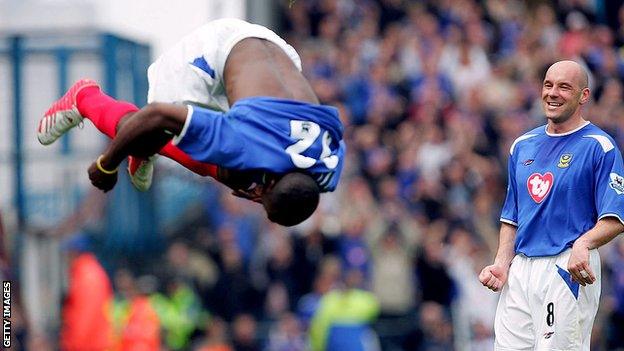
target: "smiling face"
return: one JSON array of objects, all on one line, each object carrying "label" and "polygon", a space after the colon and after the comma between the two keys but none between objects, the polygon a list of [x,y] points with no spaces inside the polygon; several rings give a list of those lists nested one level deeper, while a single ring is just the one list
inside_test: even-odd
[{"label": "smiling face", "polygon": [[581,121],[580,107],[589,100],[589,90],[587,86],[587,76],[583,68],[575,62],[571,61],[561,61],[552,65],[548,70],[545,76],[542,87],[542,105],[550,126],[568,124],[574,126]]}]

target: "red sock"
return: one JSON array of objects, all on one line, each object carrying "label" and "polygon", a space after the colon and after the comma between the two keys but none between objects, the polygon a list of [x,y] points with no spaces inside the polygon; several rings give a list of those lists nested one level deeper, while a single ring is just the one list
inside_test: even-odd
[{"label": "red sock", "polygon": [[164,146],[159,153],[164,156],[165,156],[174,160],[188,169],[199,175],[204,176],[209,176],[216,179],[217,175],[217,166],[212,164],[204,163],[194,160],[187,154],[169,142],[169,143]]},{"label": "red sock", "polygon": [[92,121],[96,128],[106,135],[113,139],[116,134],[116,129],[118,122],[126,115],[138,111],[139,108],[128,102],[116,100],[102,92],[98,87],[92,86],[84,88],[77,93],[76,98],[77,108],[82,116]]}]

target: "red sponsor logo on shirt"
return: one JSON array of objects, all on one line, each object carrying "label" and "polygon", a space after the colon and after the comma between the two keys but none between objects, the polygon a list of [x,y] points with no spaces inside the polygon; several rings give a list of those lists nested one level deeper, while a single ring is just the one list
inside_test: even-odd
[{"label": "red sponsor logo on shirt", "polygon": [[553,185],[554,181],[554,175],[550,172],[548,172],[543,175],[539,173],[534,173],[529,176],[527,180],[527,186],[529,194],[533,200],[537,203],[541,203],[546,197],[549,193]]}]

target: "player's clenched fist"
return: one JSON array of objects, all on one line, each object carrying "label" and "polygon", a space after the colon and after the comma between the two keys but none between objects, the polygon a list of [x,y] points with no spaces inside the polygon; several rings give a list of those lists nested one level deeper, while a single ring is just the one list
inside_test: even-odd
[{"label": "player's clenched fist", "polygon": [[98,166],[97,161],[92,163],[88,170],[89,179],[94,186],[103,191],[106,192],[112,189],[115,185],[117,181],[117,171],[111,172],[113,171],[103,172]]},{"label": "player's clenched fist", "polygon": [[483,269],[479,275],[479,280],[481,284],[490,289],[496,292],[501,290],[503,286],[506,282],[508,274],[508,268],[504,268],[494,264],[487,266]]}]

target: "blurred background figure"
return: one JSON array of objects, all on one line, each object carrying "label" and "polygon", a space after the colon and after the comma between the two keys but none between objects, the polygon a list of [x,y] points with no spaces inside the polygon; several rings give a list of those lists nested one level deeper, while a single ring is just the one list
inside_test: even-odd
[{"label": "blurred background figure", "polygon": [[609,328],[607,329],[608,347],[611,349],[617,349],[624,348],[624,241],[620,241],[617,245],[612,248],[610,254],[606,259],[609,264],[609,270],[610,279],[608,284],[610,292],[610,301],[607,302],[607,309],[609,316]]},{"label": "blurred background figure", "polygon": [[269,334],[268,344],[265,349],[267,351],[303,351],[308,350],[307,341],[301,327],[301,323],[294,314],[285,313],[279,320],[277,324]]},{"label": "blurred background figure", "polygon": [[449,350],[453,349],[453,344],[452,325],[444,310],[443,306],[435,302],[426,302],[421,305],[419,313],[419,327],[411,332],[405,340],[404,349],[409,350],[436,351]]},{"label": "blurred background figure", "polygon": [[197,351],[234,351],[228,340],[226,323],[221,319],[217,317],[210,318],[205,327],[205,337],[201,340],[198,343]]},{"label": "blurred background figure", "polygon": [[106,273],[96,257],[90,250],[90,240],[85,234],[79,233],[63,241],[63,246],[67,253],[68,267],[68,287],[62,310],[62,323],[60,335],[60,346],[62,350],[72,351],[87,350],[108,350],[112,348],[114,343],[113,336],[113,328],[110,313],[113,301],[113,293],[110,281]]},{"label": "blurred background figure", "polygon": [[257,341],[257,323],[253,316],[246,314],[240,314],[235,317],[232,324],[232,341],[235,351],[260,351],[261,349],[259,344]]},{"label": "blurred background figure", "polygon": [[158,349],[161,344],[161,328],[160,319],[154,308],[149,296],[155,289],[153,278],[145,276],[135,280],[131,273],[126,271],[121,270],[116,273],[115,286],[120,293],[115,300],[115,306],[113,310],[113,314],[116,326],[117,340],[117,347],[120,351],[141,350],[151,350]]},{"label": "blurred background figure", "polygon": [[379,350],[378,337],[371,327],[379,312],[379,303],[373,294],[362,289],[364,281],[362,272],[356,269],[344,271],[344,286],[330,291],[320,300],[318,308],[312,320],[310,328],[311,347],[313,351],[364,350]]}]

